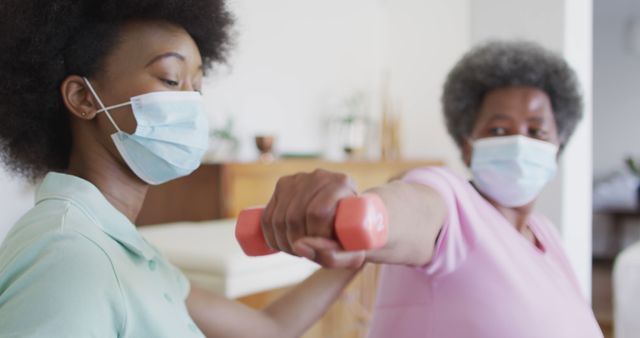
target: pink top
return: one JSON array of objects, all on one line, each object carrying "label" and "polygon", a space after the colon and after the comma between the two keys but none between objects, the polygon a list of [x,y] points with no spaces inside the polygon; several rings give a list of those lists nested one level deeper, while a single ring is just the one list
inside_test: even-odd
[{"label": "pink top", "polygon": [[490,204],[466,181],[443,168],[422,168],[408,173],[402,180],[427,185],[439,191],[450,211],[436,243],[432,261],[424,267],[386,266],[382,269],[376,304],[369,336],[377,338],[399,337],[476,338],[579,338],[603,337],[590,307],[580,292],[577,281],[560,244],[559,237],[551,223],[543,217],[532,215],[529,226],[543,248],[539,248],[527,240]]}]

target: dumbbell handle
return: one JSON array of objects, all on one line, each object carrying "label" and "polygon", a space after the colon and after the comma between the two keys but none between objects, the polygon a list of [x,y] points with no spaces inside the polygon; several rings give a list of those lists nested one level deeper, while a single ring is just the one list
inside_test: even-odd
[{"label": "dumbbell handle", "polygon": [[[378,248],[386,244],[388,233],[388,216],[382,200],[376,194],[364,194],[356,197],[350,197],[340,200],[336,211],[335,230],[339,241],[343,248],[348,251],[368,250]],[[264,207],[244,209],[238,216],[235,233],[241,247],[247,256],[260,256],[274,253],[278,251],[273,249],[267,245],[260,225],[260,221]]]}]

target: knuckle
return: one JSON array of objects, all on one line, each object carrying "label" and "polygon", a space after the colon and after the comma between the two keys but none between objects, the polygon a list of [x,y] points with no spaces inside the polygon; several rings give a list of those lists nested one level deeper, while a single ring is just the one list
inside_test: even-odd
[{"label": "knuckle", "polygon": [[285,232],[286,230],[286,222],[282,221],[280,222],[274,223],[274,225],[273,225],[276,232],[276,236],[279,237],[278,235],[279,235]]},{"label": "knuckle", "polygon": [[312,172],[312,176],[317,179],[321,179],[329,175],[329,172],[323,169],[319,168],[317,169],[316,169]]},{"label": "knuckle", "polygon": [[336,174],[335,182],[343,186],[347,186],[351,184],[351,179],[348,175],[340,173],[341,174]]},{"label": "knuckle", "polygon": [[281,177],[277,180],[276,185],[276,189],[282,189],[288,186],[290,183],[295,181],[298,174],[292,174],[294,175],[289,175]]},{"label": "knuckle", "polygon": [[286,225],[284,219],[282,219],[279,217],[273,217],[271,221],[271,226],[277,231],[282,231],[280,230],[286,227]]},{"label": "knuckle", "polygon": [[289,213],[286,218],[285,221],[288,232],[299,232],[304,226],[304,217],[302,216],[298,213]]},{"label": "knuckle", "polygon": [[313,207],[315,208],[310,208],[307,212],[307,219],[312,222],[322,222],[330,220],[333,218],[332,212],[331,212],[330,208],[326,207]]},{"label": "knuckle", "polygon": [[316,168],[312,173],[314,175],[321,175],[327,171],[325,170],[320,168]]},{"label": "knuckle", "polygon": [[280,177],[276,183],[276,190],[278,190],[283,188],[286,186],[287,182],[289,179],[289,177]]},{"label": "knuckle", "polygon": [[304,176],[302,173],[296,173],[290,176],[291,180],[295,182],[299,182]]}]

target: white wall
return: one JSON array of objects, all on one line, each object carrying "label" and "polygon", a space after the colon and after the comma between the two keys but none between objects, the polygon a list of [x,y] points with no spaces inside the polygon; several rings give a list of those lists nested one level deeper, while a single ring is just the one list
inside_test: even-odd
[{"label": "white wall", "polygon": [[334,115],[341,100],[358,91],[365,91],[371,94],[379,88],[383,59],[384,38],[387,28],[386,15],[382,1],[358,0],[271,0],[267,1],[245,0],[231,1],[230,7],[236,16],[236,45],[231,55],[229,68],[214,74],[205,89],[205,96],[209,105],[214,123],[225,116],[233,116],[242,144],[240,159],[251,160],[257,158],[252,136],[261,133],[271,133],[277,135],[277,146],[281,152],[323,152],[327,139],[324,126],[330,117]]},{"label": "white wall", "polygon": [[461,173],[466,172],[457,147],[448,134],[445,126],[440,99],[442,89],[447,73],[470,47],[470,33],[469,0],[430,1],[396,0],[388,2],[390,22],[389,48],[389,63],[393,97],[398,100],[402,114],[402,143],[404,156],[410,158],[439,158]]},{"label": "white wall", "polygon": [[328,140],[326,124],[330,118],[341,113],[339,103],[347,96],[360,90],[370,94],[372,119],[378,118],[382,77],[389,71],[392,91],[402,111],[402,151],[409,158],[439,158],[451,163],[457,161],[457,151],[445,131],[439,103],[440,89],[447,71],[469,46],[468,0],[439,1],[391,0],[273,0],[267,1],[237,0],[230,3],[237,18],[237,44],[231,58],[230,67],[213,75],[205,89],[205,96],[211,111],[213,123],[218,125],[227,115],[235,118],[242,144],[240,160],[251,160],[257,158],[252,136],[259,133],[274,133],[278,136],[277,146],[281,152],[327,152]]},{"label": "white wall", "polygon": [[640,83],[640,54],[633,54],[629,51],[625,32],[629,21],[634,18],[640,21],[640,2],[633,0],[594,0],[594,7],[594,154],[594,177],[601,177],[623,168],[623,159],[629,155],[640,158]]},{"label": "white wall", "polygon": [[563,1],[545,0],[540,1],[518,0],[513,1],[499,0],[471,0],[471,40],[474,45],[487,39],[503,38],[507,39],[522,38],[535,41],[552,50],[561,51],[563,44],[563,36],[561,26],[564,20],[564,14]]},{"label": "white wall", "polygon": [[538,209],[552,220],[559,228],[569,258],[581,284],[584,295],[590,298],[591,280],[591,190],[592,174],[591,143],[592,113],[592,5],[590,1],[578,0],[541,0],[537,1],[519,0],[473,0],[471,4],[471,40],[475,43],[494,38],[522,38],[535,41],[565,56],[578,74],[583,88],[585,103],[585,117],[576,131],[563,155],[558,176],[545,191],[539,201]]}]

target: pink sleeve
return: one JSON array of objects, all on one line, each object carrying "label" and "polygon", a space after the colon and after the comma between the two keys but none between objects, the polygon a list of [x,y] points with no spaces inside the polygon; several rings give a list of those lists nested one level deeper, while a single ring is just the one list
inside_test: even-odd
[{"label": "pink sleeve", "polygon": [[434,252],[431,261],[421,268],[429,275],[437,275],[449,273],[456,269],[465,259],[475,240],[474,230],[469,221],[474,219],[475,209],[469,195],[469,189],[473,189],[468,182],[443,167],[430,167],[412,170],[401,179],[405,182],[422,184],[437,190],[444,201],[447,208],[447,216],[435,244]]}]

